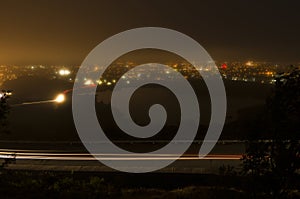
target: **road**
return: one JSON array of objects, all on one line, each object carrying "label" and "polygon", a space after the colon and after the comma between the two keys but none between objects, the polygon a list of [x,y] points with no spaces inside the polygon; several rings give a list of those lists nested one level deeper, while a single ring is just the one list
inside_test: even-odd
[{"label": "road", "polygon": [[[0,149],[0,158],[4,163],[5,160],[17,160],[13,163],[9,163],[6,167],[7,169],[26,170],[49,170],[72,171],[83,171],[108,172],[115,171],[97,161],[90,153],[81,153],[70,151],[70,152],[63,150],[40,150]],[[197,154],[184,154],[172,164],[158,172],[188,173],[218,173],[221,166],[233,166],[237,168],[240,166],[240,160],[242,156],[241,154],[211,154],[201,159],[198,158]],[[139,160],[148,161],[154,161],[175,160],[176,158],[174,154],[145,155],[139,154],[132,155],[114,154],[102,154],[94,154],[98,160],[117,161],[135,161]]]},{"label": "road", "polygon": [[[32,150],[12,151],[8,149],[0,149],[0,158],[13,158],[17,160],[63,160],[68,161],[72,160],[79,161],[95,161],[96,159],[91,154],[85,153],[71,153],[59,152],[53,153],[46,151],[43,152],[39,151]],[[114,161],[123,160],[175,160],[177,155],[173,154],[145,155],[141,155],[137,154],[133,155],[115,154],[94,154],[98,160],[116,160]],[[243,156],[234,154],[228,154],[208,155],[205,157],[200,159],[196,154],[185,154],[178,159],[181,160],[238,160]]]}]

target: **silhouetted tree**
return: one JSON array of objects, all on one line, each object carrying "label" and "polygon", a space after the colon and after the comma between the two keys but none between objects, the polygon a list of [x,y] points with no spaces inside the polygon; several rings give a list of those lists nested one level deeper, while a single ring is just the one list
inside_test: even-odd
[{"label": "silhouetted tree", "polygon": [[[294,69],[290,72],[277,75],[274,91],[267,101],[266,123],[271,139],[262,141],[256,140],[249,143],[246,153],[242,158],[243,164],[243,171],[252,177],[254,187],[262,186],[263,190],[268,192],[273,195],[274,198],[282,198],[287,197],[288,190],[293,189],[295,185],[294,183],[297,176],[296,171],[300,169],[300,148],[299,139],[300,129],[299,125],[300,119],[300,69]],[[264,179],[269,182],[265,183]],[[254,191],[262,191],[255,189]]]},{"label": "silhouetted tree", "polygon": [[[10,95],[11,91],[2,90],[2,92],[0,92],[0,133],[7,132],[6,128],[7,126],[7,116],[9,112],[9,106],[7,102],[8,97],[9,99],[9,93]],[[3,158],[4,162],[3,161],[0,165],[0,169],[2,169],[9,164],[15,162],[15,157],[12,157],[8,158]]]},{"label": "silhouetted tree", "polygon": [[8,93],[12,92],[11,91],[7,91],[3,90],[0,95],[0,132],[4,131],[5,128],[7,124],[7,115],[9,112],[9,106],[7,102],[7,100],[9,97]]}]

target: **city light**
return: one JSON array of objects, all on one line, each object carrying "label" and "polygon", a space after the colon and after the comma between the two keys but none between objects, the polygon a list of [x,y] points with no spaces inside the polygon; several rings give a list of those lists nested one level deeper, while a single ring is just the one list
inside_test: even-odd
[{"label": "city light", "polygon": [[224,63],[221,65],[221,69],[227,69],[227,67],[228,67],[226,63]]},{"label": "city light", "polygon": [[61,103],[65,101],[65,95],[64,94],[61,94],[57,95],[57,96],[54,101],[57,103]]},{"label": "city light", "polygon": [[71,71],[70,73],[70,70],[66,69],[62,69],[60,70],[59,71],[59,75],[64,76],[70,75]]},{"label": "city light", "polygon": [[84,85],[93,85],[94,83],[92,80],[88,79],[84,82]]},{"label": "city light", "polygon": [[[75,66],[72,68],[67,68],[64,66],[52,66],[43,68],[34,66],[34,70],[31,69],[31,65],[25,67],[21,66],[17,66],[11,67],[3,65],[0,65],[0,86],[7,81],[14,80],[24,76],[32,77],[41,76],[47,77],[47,79],[54,79],[58,76],[71,82],[83,81],[83,84],[87,86],[96,85],[106,85],[109,81],[112,85],[117,83],[116,77],[119,77],[126,82],[129,81],[127,84],[136,78],[141,79],[146,79],[151,78],[151,73],[147,73],[144,71],[137,71],[133,74],[124,74],[122,67],[114,67],[114,70],[108,71],[106,79],[94,79],[87,77],[79,80],[73,77],[73,71],[77,70]],[[248,79],[248,81],[262,83],[262,82],[273,84],[272,80],[277,71],[284,71],[284,65],[280,65],[269,62],[262,62],[251,60],[243,62],[237,61],[216,63],[219,67],[220,71],[224,78],[236,81],[244,81],[244,79]],[[200,78],[199,73],[203,71],[212,73],[205,73],[208,74],[213,74],[209,67],[205,66],[199,66],[199,70],[194,69],[187,63],[174,63],[169,64],[177,67],[173,69],[179,72],[186,76],[193,79]],[[174,76],[170,75],[172,70],[165,70],[160,72],[164,78],[170,78],[175,80]],[[151,66],[148,70],[152,70]],[[93,71],[87,71],[88,73]]]},{"label": "city light", "polygon": [[249,61],[244,64],[247,66],[253,66],[253,61]]},{"label": "city light", "polygon": [[95,81],[99,84],[97,85],[101,85],[103,82],[100,80]]}]

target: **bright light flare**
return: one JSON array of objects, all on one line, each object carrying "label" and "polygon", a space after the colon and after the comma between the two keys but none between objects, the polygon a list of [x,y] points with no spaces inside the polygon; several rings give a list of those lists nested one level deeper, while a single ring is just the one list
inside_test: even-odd
[{"label": "bright light flare", "polygon": [[60,70],[59,71],[59,75],[64,76],[70,75],[71,71],[67,69],[62,69]]},{"label": "bright light flare", "polygon": [[64,94],[61,94],[57,95],[57,96],[54,101],[58,103],[63,103],[65,100],[65,95]]},{"label": "bright light flare", "polygon": [[244,64],[247,66],[253,66],[253,61],[249,61]]}]

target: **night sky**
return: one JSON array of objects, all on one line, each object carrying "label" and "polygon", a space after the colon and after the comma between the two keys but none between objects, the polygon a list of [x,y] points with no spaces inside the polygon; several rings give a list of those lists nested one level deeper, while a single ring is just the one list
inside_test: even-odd
[{"label": "night sky", "polygon": [[169,1],[165,0],[137,1],[86,1],[32,0],[0,0],[0,64],[15,64],[19,65],[34,64],[43,64],[47,65],[56,64],[79,65],[90,51],[103,40],[115,34],[128,29],[146,26],[156,26],[174,29],[186,34],[197,40],[210,54],[216,61],[242,61],[252,59],[260,61],[268,61],[282,63],[300,62],[299,50],[300,46],[300,1],[273,1],[251,0],[247,1],[235,0],[217,1],[213,0],[209,1]]}]

